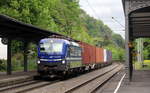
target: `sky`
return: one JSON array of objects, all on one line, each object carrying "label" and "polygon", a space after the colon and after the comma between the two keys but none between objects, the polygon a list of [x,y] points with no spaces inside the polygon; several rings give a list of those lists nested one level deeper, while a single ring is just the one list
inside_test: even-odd
[{"label": "sky", "polygon": [[[80,0],[80,7],[88,13],[86,14],[88,14],[93,17],[97,19],[99,19],[103,21],[104,23],[105,24],[109,26],[114,32],[120,34],[124,39],[124,27],[120,26],[117,22],[112,19],[113,16],[115,19],[116,20],[123,25],[125,24],[124,21],[124,14],[122,6],[122,2],[121,1],[123,0]],[[2,44],[0,38],[0,59],[6,59],[7,55],[7,46]]]},{"label": "sky", "polygon": [[[125,27],[124,24],[125,26],[124,18],[124,14],[122,4],[122,0],[80,0],[80,2],[79,3],[81,8],[85,11],[86,11],[86,13],[95,18],[98,19],[102,20],[104,23],[105,24],[109,26],[114,32],[119,34],[124,38],[125,33],[124,32]],[[118,23],[114,20],[116,20],[120,23]],[[111,18],[114,17],[114,19]],[[122,25],[124,26],[121,26]]]},{"label": "sky", "polygon": [[3,45],[1,42],[1,37],[0,39],[0,59],[6,59],[7,55],[7,45]]}]

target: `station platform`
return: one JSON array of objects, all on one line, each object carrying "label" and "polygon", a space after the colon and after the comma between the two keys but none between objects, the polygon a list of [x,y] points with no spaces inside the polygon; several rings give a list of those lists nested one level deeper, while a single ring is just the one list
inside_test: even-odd
[{"label": "station platform", "polygon": [[36,71],[30,71],[26,72],[13,72],[12,75],[7,75],[6,73],[2,72],[0,72],[0,87],[6,86],[19,83],[31,80],[33,80],[34,76],[38,74],[37,73]]},{"label": "station platform", "polygon": [[[134,70],[133,73],[133,77],[132,82],[129,82],[128,76],[126,75],[123,79],[121,83],[120,82],[123,76],[125,75],[125,70],[123,70],[118,73],[111,79],[97,92],[95,93],[150,93],[150,70]],[[118,87],[119,84],[120,83],[121,85]],[[117,90],[117,86],[118,88]]]},{"label": "station platform", "polygon": [[132,82],[128,82],[128,80],[127,76],[125,77],[117,93],[150,93],[150,70],[140,70],[142,71],[138,70],[133,72],[133,77]]}]

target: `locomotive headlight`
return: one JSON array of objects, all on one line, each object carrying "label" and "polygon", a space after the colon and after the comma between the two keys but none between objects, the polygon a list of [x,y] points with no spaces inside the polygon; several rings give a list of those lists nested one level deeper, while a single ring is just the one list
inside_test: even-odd
[{"label": "locomotive headlight", "polygon": [[40,64],[40,61],[38,59],[37,63]]},{"label": "locomotive headlight", "polygon": [[62,60],[62,63],[65,64],[65,60]]}]

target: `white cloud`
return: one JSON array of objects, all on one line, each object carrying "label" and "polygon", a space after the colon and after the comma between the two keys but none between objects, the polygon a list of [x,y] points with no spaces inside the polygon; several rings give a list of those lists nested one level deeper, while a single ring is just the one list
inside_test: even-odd
[{"label": "white cloud", "polygon": [[[98,19],[101,19],[104,23],[105,24],[106,24],[115,32],[122,35],[124,38],[124,32],[118,30],[123,30],[125,29],[118,24],[118,23],[113,20],[112,21],[112,17],[113,17],[117,20],[122,24],[125,25],[124,18],[124,14],[122,6],[122,0],[80,0],[80,5],[82,9],[86,11],[89,15],[94,17]],[[91,8],[92,7],[94,9],[95,13],[94,14]],[[90,6],[88,5],[90,4]],[[89,4],[88,3],[89,1]]]}]

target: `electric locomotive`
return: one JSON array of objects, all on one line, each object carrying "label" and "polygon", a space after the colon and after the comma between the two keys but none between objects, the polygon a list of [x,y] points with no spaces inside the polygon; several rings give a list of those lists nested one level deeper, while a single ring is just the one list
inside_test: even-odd
[{"label": "electric locomotive", "polygon": [[78,68],[82,66],[82,58],[81,56],[82,50],[79,44],[78,43],[63,39],[55,38],[48,38],[40,40],[38,48],[38,73],[41,75],[53,75],[64,74],[69,71],[71,71],[75,68]]}]

